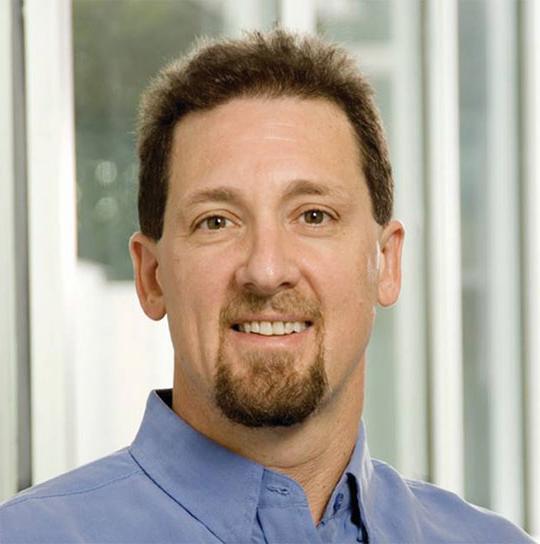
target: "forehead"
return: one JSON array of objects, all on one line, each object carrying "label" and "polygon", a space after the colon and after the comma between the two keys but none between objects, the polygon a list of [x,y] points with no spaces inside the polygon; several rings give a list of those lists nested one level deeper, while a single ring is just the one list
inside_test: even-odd
[{"label": "forehead", "polygon": [[240,188],[257,188],[262,191],[264,186],[270,184],[275,188],[281,183],[285,186],[295,179],[322,180],[328,183],[357,186],[366,184],[358,182],[363,179],[358,142],[352,126],[343,110],[327,100],[284,97],[280,98],[245,98],[235,99],[211,110],[189,114],[179,122],[175,129],[170,165],[171,183],[170,191],[179,196],[202,184],[236,185]]}]

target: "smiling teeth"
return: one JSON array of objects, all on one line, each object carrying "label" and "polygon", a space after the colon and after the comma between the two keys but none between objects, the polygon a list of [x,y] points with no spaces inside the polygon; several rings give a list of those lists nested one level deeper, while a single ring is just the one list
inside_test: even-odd
[{"label": "smiling teeth", "polygon": [[268,336],[277,335],[283,335],[292,334],[293,332],[300,333],[308,327],[306,322],[286,322],[280,321],[272,322],[264,321],[260,322],[254,321],[254,322],[239,324],[239,331],[247,333],[254,333]]}]

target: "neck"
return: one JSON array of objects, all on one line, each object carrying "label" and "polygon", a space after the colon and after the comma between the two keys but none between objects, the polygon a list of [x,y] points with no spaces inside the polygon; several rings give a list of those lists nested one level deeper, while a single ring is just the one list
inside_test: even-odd
[{"label": "neck", "polygon": [[291,477],[303,487],[315,524],[319,523],[331,494],[348,463],[355,445],[363,404],[364,378],[364,360],[348,377],[346,383],[335,389],[333,394],[319,411],[304,422],[287,428],[251,428],[233,423],[226,418],[211,403],[194,403],[192,399],[201,399],[200,395],[186,387],[186,381],[175,378],[173,394],[173,410],[185,421],[207,437],[234,452],[266,467]]}]

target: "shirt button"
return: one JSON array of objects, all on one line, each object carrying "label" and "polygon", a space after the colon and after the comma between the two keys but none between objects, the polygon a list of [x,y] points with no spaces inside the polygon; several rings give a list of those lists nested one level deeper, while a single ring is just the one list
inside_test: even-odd
[{"label": "shirt button", "polygon": [[337,513],[339,510],[343,502],[344,497],[343,493],[338,493],[338,494],[336,497],[334,505],[334,513]]},{"label": "shirt button", "polygon": [[267,486],[267,489],[272,492],[275,493],[285,496],[289,494],[289,490],[285,487],[269,486]]}]

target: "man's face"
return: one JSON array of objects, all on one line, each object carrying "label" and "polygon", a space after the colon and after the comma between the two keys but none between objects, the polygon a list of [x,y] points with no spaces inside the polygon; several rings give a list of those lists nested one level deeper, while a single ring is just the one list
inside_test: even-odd
[{"label": "man's face", "polygon": [[[139,294],[148,315],[157,319],[167,312],[175,354],[175,387],[191,393],[184,401],[218,407],[229,419],[248,426],[289,425],[300,422],[337,395],[354,373],[363,372],[364,354],[372,328],[376,302],[392,303],[381,295],[381,284],[390,281],[384,270],[389,255],[379,249],[384,232],[373,218],[369,193],[360,164],[358,145],[346,115],[337,106],[323,100],[239,98],[210,111],[187,115],[176,127],[170,164],[170,181],[162,239],[156,244],[138,235],[143,243],[132,242]],[[391,248],[399,266],[402,230],[394,225],[390,230],[399,238]],[[393,294],[399,290],[394,261]],[[143,293],[143,282],[151,286]]]}]

